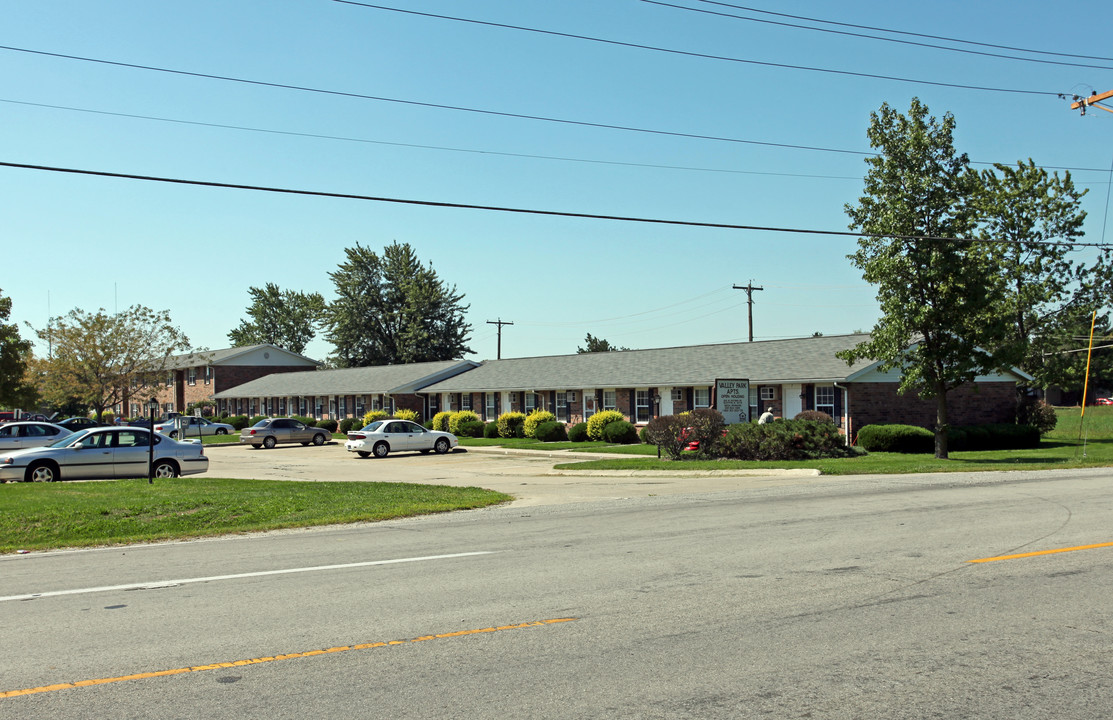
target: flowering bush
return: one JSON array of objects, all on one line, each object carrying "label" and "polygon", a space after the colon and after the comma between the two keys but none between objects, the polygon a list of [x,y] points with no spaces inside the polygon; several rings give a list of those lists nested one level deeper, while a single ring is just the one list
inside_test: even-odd
[{"label": "flowering bush", "polygon": [[364,427],[377,420],[381,420],[390,416],[386,411],[380,410],[371,410],[364,414],[362,421]]},{"label": "flowering bush", "polygon": [[418,422],[419,418],[419,414],[415,411],[410,409],[403,408],[396,410],[393,417],[397,419]]},{"label": "flowering bush", "polygon": [[524,437],[524,424],[526,417],[524,413],[518,412],[506,412],[498,417],[497,422],[498,437],[507,438],[517,438]]},{"label": "flowering bush", "polygon": [[626,418],[624,414],[616,410],[606,410],[593,414],[587,421],[587,433],[589,438],[594,441],[602,441],[604,438],[604,429],[607,424],[618,421],[625,421]]},{"label": "flowering bush", "polygon": [[448,425],[449,419],[452,413],[448,411],[443,411],[435,414],[432,420],[432,429],[438,431],[448,431]]},{"label": "flowering bush", "polygon": [[525,419],[523,425],[523,429],[525,437],[536,438],[537,427],[542,423],[555,421],[555,416],[553,413],[539,409],[534,409]]},{"label": "flowering bush", "polygon": [[448,421],[448,432],[459,435],[460,424],[464,422],[480,422],[479,417],[474,411],[468,410],[461,410],[451,414]]}]

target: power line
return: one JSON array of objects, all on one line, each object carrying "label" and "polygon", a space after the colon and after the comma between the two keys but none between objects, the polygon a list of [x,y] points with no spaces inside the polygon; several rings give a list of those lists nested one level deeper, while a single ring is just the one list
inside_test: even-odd
[{"label": "power line", "polygon": [[338,3],[386,11],[520,31],[599,43],[630,48],[697,58],[761,66],[890,81],[961,89],[1018,94],[1060,96],[1062,92],[1013,89],[968,85],[852,71],[838,70],[827,68],[779,63],[673,49],[564,32],[429,13],[415,11],[349,0],[332,0]]},{"label": "power line", "polygon": [[[365,138],[293,131],[129,113],[0,98],[0,102],[12,104],[74,112],[202,127],[287,136],[399,147],[527,159],[534,159],[627,167],[750,175],[845,180],[862,180],[861,176],[846,176],[797,173],[786,173],[631,162],[523,153],[378,140]],[[1045,165],[1040,165],[1045,170],[1068,170],[1074,172],[1092,172],[1109,173],[1109,169]],[[859,155],[863,157],[876,157],[877,153],[830,148],[816,147],[811,149],[817,151]],[[970,160],[971,164],[991,166],[1004,163]],[[737,143],[755,143],[762,142],[736,138]],[[801,149],[801,145],[782,145],[789,149]],[[1106,184],[1094,181],[1086,184]],[[777,143],[764,143],[776,147]]]},{"label": "power line", "polygon": [[[7,167],[60,173],[216,188],[245,190],[283,194],[369,201],[440,208],[465,209],[533,215],[693,227],[845,237],[867,237],[900,240],[984,243],[989,244],[1009,241],[981,238],[964,238],[855,232],[721,223],[558,211],[398,198],[230,183],[184,179],[38,165],[0,161],[0,166]],[[1074,241],[1026,243],[1032,245],[1109,248],[1113,246],[1105,243],[1087,243]]]},{"label": "power line", "polygon": [[[730,13],[694,8],[656,0],[640,0],[644,3],[704,14],[747,21],[846,36],[941,50],[966,54],[1044,64],[1097,69],[1111,70],[1113,67],[1056,60],[1048,60],[944,46],[921,42],[882,37],[854,32],[813,27],[786,22],[747,17]],[[757,12],[749,8],[707,0],[697,0],[711,4]],[[825,22],[818,20],[804,18],[812,22]]]},{"label": "power line", "polygon": [[765,10],[712,0],[694,0],[707,4],[729,7],[755,13],[843,27],[848,27],[875,31],[958,43],[1035,54],[1105,61],[1113,61],[1111,57],[1094,56],[1037,50],[961,39],[928,34],[820,19]]}]

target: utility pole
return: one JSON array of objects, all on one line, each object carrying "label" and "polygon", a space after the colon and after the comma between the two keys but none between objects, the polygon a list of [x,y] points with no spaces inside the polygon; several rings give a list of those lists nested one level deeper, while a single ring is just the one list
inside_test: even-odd
[{"label": "utility pole", "polygon": [[749,335],[748,333],[749,342],[753,342],[753,297],[752,293],[755,291],[762,291],[764,287],[757,287],[753,286],[751,278],[747,286],[734,285],[733,289],[746,291],[748,300],[748,325]]},{"label": "utility pole", "polygon": [[1101,101],[1113,98],[1113,90],[1099,94],[1095,91],[1088,97],[1073,96],[1073,101],[1070,108],[1080,110],[1081,115],[1085,115],[1087,107],[1095,107],[1113,113],[1113,109],[1104,106],[1099,104]]},{"label": "utility pole", "polygon": [[513,322],[505,321],[501,321],[501,317],[496,321],[487,321],[487,324],[493,324],[498,326],[498,336],[497,355],[497,359],[501,360],[501,334],[503,325],[513,325]]}]

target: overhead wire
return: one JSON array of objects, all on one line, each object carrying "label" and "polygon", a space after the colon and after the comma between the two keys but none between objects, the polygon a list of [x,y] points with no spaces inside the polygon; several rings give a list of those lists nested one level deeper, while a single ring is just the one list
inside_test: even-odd
[{"label": "overhead wire", "polygon": [[[0,161],[0,167],[171,184],[294,195],[356,200],[409,205],[545,216],[678,226],[839,237],[871,237],[884,239],[994,244],[1010,241],[988,238],[966,238],[825,230],[655,218],[522,208],[441,201],[411,199],[266,186],[175,178]],[[1109,244],[1072,241],[1030,243],[1036,245],[1072,247],[1113,247]]]}]

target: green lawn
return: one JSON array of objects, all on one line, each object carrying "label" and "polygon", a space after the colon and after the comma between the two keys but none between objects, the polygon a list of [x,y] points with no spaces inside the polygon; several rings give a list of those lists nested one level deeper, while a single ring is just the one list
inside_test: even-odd
[{"label": "green lawn", "polygon": [[358,483],[304,482],[224,479],[194,476],[156,481],[152,486],[144,479],[95,482],[35,483],[11,483],[0,485],[0,553],[67,547],[79,547],[144,542],[286,528],[372,521],[482,507],[512,500],[508,495],[478,488],[378,482]]}]

